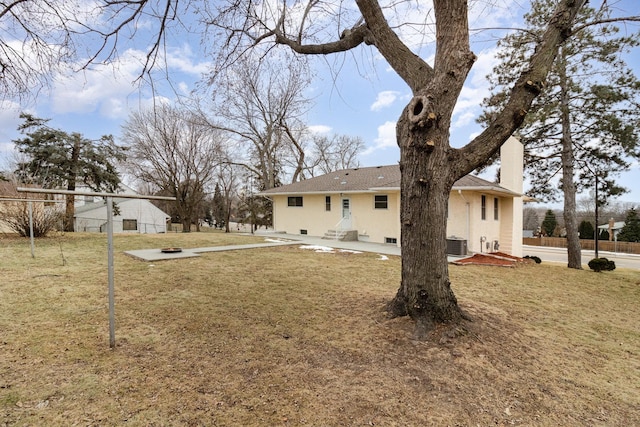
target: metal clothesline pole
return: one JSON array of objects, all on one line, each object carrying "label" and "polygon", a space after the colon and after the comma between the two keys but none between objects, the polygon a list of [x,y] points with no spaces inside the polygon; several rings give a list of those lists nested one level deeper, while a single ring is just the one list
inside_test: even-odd
[{"label": "metal clothesline pole", "polygon": [[113,244],[113,221],[112,217],[113,209],[113,204],[111,196],[106,198],[107,214],[107,230],[108,264],[108,290],[109,312],[109,326],[110,336],[109,340],[111,349],[115,348],[115,310],[114,269]]},{"label": "metal clothesline pole", "polygon": [[107,212],[107,246],[108,268],[108,295],[109,317],[109,342],[111,350],[115,348],[115,304],[114,267],[113,232],[113,197],[120,198],[145,199],[162,200],[177,200],[173,197],[157,196],[146,196],[134,194],[128,194],[106,193],[78,191],[41,189],[33,188],[19,188],[16,190],[20,192],[33,193],[58,194],[65,195],[102,197],[106,198]]},{"label": "metal clothesline pole", "polygon": [[29,220],[30,242],[31,254],[32,258],[35,258],[34,241],[33,220],[33,209],[32,202],[30,201],[28,202]]}]

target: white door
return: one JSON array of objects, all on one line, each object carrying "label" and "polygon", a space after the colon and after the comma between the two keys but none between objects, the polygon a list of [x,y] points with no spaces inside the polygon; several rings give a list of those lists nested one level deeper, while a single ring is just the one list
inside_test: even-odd
[{"label": "white door", "polygon": [[346,198],[342,198],[342,216],[341,229],[351,229],[351,218],[350,203],[350,199]]}]

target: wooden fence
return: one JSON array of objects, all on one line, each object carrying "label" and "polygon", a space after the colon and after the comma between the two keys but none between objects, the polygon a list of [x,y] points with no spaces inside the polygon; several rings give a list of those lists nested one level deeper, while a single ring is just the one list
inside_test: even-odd
[{"label": "wooden fence", "polygon": [[[640,243],[632,242],[617,242],[605,240],[598,240],[598,247],[599,251],[618,252],[634,254],[640,254]],[[554,247],[567,248],[567,242],[565,238],[549,237],[535,237],[531,238],[523,238],[523,244],[534,246]],[[595,250],[595,240],[580,239],[582,249],[587,250]]]}]

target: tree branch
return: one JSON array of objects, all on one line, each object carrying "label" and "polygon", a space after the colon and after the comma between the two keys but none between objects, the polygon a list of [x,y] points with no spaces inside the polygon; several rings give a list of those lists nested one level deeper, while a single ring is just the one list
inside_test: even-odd
[{"label": "tree branch", "polygon": [[414,93],[425,86],[427,82],[431,81],[434,75],[433,68],[422,59],[416,55],[401,41],[397,35],[389,26],[377,1],[373,0],[356,0],[357,5],[363,16],[367,27],[370,30],[368,35],[370,43],[374,44],[379,51],[398,75],[405,81]]},{"label": "tree branch", "polygon": [[324,55],[348,51],[358,46],[364,42],[366,37],[369,33],[368,29],[365,25],[361,25],[343,33],[343,37],[337,41],[320,44],[303,44],[298,41],[288,38],[279,31],[273,31],[276,43],[288,46],[296,52],[301,54]]},{"label": "tree branch", "polygon": [[528,68],[520,76],[511,91],[508,102],[502,111],[498,113],[486,129],[472,141],[461,149],[452,149],[452,168],[458,178],[464,176],[483,164],[485,159],[496,153],[500,147],[515,131],[523,122],[525,117],[535,98],[546,86],[545,80],[562,44],[571,34],[571,25],[578,12],[585,4],[587,0],[563,0],[556,9],[542,38],[531,58]]}]

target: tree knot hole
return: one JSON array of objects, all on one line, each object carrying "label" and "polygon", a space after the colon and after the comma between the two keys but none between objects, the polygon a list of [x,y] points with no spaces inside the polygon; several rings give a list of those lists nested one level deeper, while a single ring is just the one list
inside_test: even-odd
[{"label": "tree knot hole", "polygon": [[422,127],[431,125],[433,121],[438,117],[433,111],[429,111],[430,102],[428,97],[423,95],[416,95],[410,102],[408,109],[408,113],[410,122],[413,126],[412,127],[418,126]]},{"label": "tree knot hole", "polygon": [[414,105],[413,108],[413,115],[415,116],[419,116],[424,108],[424,106],[422,102],[423,101],[419,99]]}]

